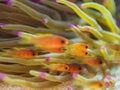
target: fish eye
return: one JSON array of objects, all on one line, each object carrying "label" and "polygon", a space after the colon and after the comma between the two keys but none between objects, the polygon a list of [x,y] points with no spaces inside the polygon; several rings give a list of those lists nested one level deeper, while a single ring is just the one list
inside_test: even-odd
[{"label": "fish eye", "polygon": [[65,69],[66,70],[70,69],[66,66]]},{"label": "fish eye", "polygon": [[32,55],[35,56],[36,55],[35,51],[32,51]]},{"label": "fish eye", "polygon": [[103,84],[99,82],[98,85],[100,87],[104,86],[103,85]]},{"label": "fish eye", "polygon": [[86,44],[85,48],[87,49],[88,47]]},{"label": "fish eye", "polygon": [[85,55],[89,54],[87,53],[89,52],[85,52]]},{"label": "fish eye", "polygon": [[81,70],[83,68],[79,67],[78,69]]},{"label": "fish eye", "polygon": [[99,64],[103,64],[103,61],[100,59],[98,60]]},{"label": "fish eye", "polygon": [[63,51],[67,50],[64,46],[62,49],[63,50],[65,50]]},{"label": "fish eye", "polygon": [[65,40],[61,40],[61,43],[64,44],[65,42]]}]

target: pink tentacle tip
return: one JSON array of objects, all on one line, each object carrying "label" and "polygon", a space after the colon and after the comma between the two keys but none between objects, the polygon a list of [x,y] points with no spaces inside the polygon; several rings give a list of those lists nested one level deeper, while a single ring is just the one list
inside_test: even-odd
[{"label": "pink tentacle tip", "polygon": [[104,4],[108,4],[108,0],[104,0]]},{"label": "pink tentacle tip", "polygon": [[105,82],[104,85],[107,89],[108,88],[111,86],[110,82]]},{"label": "pink tentacle tip", "polygon": [[105,46],[101,46],[100,49],[103,50],[107,48]]},{"label": "pink tentacle tip", "polygon": [[79,5],[80,9],[83,9],[83,5],[81,4]]},{"label": "pink tentacle tip", "polygon": [[111,76],[109,75],[107,75],[106,78],[107,80],[111,80]]},{"label": "pink tentacle tip", "polygon": [[6,76],[6,74],[0,74],[0,80],[4,80]]},{"label": "pink tentacle tip", "polygon": [[79,73],[73,73],[72,76],[73,78],[77,78],[78,74]]},{"label": "pink tentacle tip", "polygon": [[8,24],[0,24],[0,27],[3,27],[7,25]]},{"label": "pink tentacle tip", "polygon": [[74,41],[73,44],[77,44],[79,42]]},{"label": "pink tentacle tip", "polygon": [[67,90],[72,90],[72,87],[67,87]]},{"label": "pink tentacle tip", "polygon": [[46,62],[50,62],[51,58],[49,57],[47,57],[46,60]]},{"label": "pink tentacle tip", "polygon": [[22,32],[19,32],[17,34],[20,38],[22,34]]},{"label": "pink tentacle tip", "polygon": [[59,1],[60,0],[56,0],[54,1],[58,3]]},{"label": "pink tentacle tip", "polygon": [[47,22],[46,18],[45,20],[44,18],[41,22],[43,23],[41,24],[46,24]]},{"label": "pink tentacle tip", "polygon": [[70,24],[69,27],[70,29],[76,26],[74,24]]},{"label": "pink tentacle tip", "polygon": [[7,0],[6,3],[6,5],[11,6],[12,6],[12,0]]},{"label": "pink tentacle tip", "polygon": [[40,77],[44,79],[45,78],[47,73],[45,72],[40,72]]}]

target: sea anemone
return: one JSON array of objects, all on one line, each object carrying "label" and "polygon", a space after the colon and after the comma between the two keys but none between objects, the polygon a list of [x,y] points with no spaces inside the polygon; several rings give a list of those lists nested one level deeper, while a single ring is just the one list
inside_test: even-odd
[{"label": "sea anemone", "polygon": [[115,69],[119,69],[120,57],[120,43],[119,16],[118,7],[115,6],[115,0],[54,0],[0,0],[0,61],[0,80],[8,84],[17,85],[30,88],[41,90],[51,88],[51,90],[77,90],[88,89],[88,88],[92,90],[101,89],[101,90],[108,89],[114,90],[119,88],[118,83],[119,77],[118,79],[119,72]]}]

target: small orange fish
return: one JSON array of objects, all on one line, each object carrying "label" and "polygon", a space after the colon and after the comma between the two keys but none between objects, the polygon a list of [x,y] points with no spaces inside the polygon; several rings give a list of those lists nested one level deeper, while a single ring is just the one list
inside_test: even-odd
[{"label": "small orange fish", "polygon": [[71,55],[78,56],[86,56],[88,54],[87,49],[88,49],[88,45],[86,44],[77,43],[73,44],[69,46],[68,45],[68,50],[67,50]]},{"label": "small orange fish", "polygon": [[68,45],[68,39],[67,39],[63,37],[58,35],[48,34],[33,35],[23,32],[18,32],[18,36],[24,38],[22,39],[26,39],[20,42],[25,43],[32,44],[38,48],[39,48],[46,51],[48,50],[48,52],[58,52],[59,53],[60,52],[61,54],[61,50],[67,43]]},{"label": "small orange fish", "polygon": [[38,52],[37,52],[34,50],[22,49],[24,50],[17,50],[15,51],[16,50],[12,51],[8,50],[10,51],[5,51],[6,54],[19,57],[22,58],[30,58],[28,59],[32,58],[36,58],[34,57],[38,56]]},{"label": "small orange fish", "polygon": [[75,2],[77,1],[75,0],[69,0],[69,1],[74,3]]},{"label": "small orange fish", "polygon": [[67,43],[68,45],[68,40],[65,38],[60,36],[54,35],[52,36],[48,36],[42,37],[38,38],[40,37],[32,38],[30,41],[30,42],[41,48],[46,48],[44,49],[48,48],[46,49],[55,48],[61,48],[65,46]]},{"label": "small orange fish", "polygon": [[[99,89],[104,87],[103,82],[98,80],[94,80],[93,78],[89,79],[83,76],[79,75],[75,73],[73,73],[73,78],[77,80],[75,81],[76,85],[80,85],[84,88],[91,88],[89,89],[93,90],[96,89],[94,90]],[[82,83],[81,84],[81,82],[82,82]]]},{"label": "small orange fish", "polygon": [[102,66],[103,62],[101,59],[93,57],[89,57],[87,58],[76,58],[78,59],[82,62],[80,63],[86,64],[92,66]]},{"label": "small orange fish", "polygon": [[119,51],[120,49],[120,45],[112,45],[110,44],[105,46],[111,49]]},{"label": "small orange fish", "polygon": [[103,87],[103,86],[102,82],[98,81],[94,82],[92,82],[89,84],[90,88],[94,89],[98,89]]},{"label": "small orange fish", "polygon": [[89,60],[83,61],[84,63],[92,66],[101,66],[103,63],[103,61],[99,59],[92,59],[94,60]]},{"label": "small orange fish", "polygon": [[60,65],[56,65],[49,67],[53,70],[58,71],[71,72],[79,72],[83,69],[82,68],[79,64],[68,64],[66,65],[62,64]]},{"label": "small orange fish", "polygon": [[77,64],[68,64],[69,68],[68,72],[80,72],[82,69],[81,65]]}]

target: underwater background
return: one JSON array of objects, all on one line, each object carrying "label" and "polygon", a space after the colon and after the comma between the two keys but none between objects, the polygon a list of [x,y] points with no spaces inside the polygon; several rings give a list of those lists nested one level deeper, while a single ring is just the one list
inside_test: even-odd
[{"label": "underwater background", "polygon": [[119,90],[120,86],[119,78],[120,72],[120,50],[120,29],[119,31],[120,23],[120,0],[0,0],[0,81],[1,79],[0,88],[2,90]]}]

